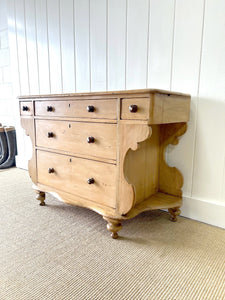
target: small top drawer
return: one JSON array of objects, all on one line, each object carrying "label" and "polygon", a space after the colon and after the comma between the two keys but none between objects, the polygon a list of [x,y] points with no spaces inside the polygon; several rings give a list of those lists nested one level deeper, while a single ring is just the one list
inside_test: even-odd
[{"label": "small top drawer", "polygon": [[20,115],[23,116],[29,116],[33,115],[33,108],[32,103],[31,101],[27,102],[29,101],[22,101],[24,102],[20,102]]},{"label": "small top drawer", "polygon": [[64,101],[35,101],[35,116],[45,116],[66,117],[84,118],[99,119],[117,119],[117,103],[116,99],[102,100],[93,100],[74,100],[68,101],[70,100]]},{"label": "small top drawer", "polygon": [[121,119],[125,119],[140,120],[146,120],[149,118],[150,106],[150,98],[131,98],[129,99],[123,99],[122,102],[122,106]]}]

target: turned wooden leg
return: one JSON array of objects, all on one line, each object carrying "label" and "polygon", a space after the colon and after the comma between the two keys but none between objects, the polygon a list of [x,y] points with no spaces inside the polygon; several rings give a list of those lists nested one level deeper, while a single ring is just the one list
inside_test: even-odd
[{"label": "turned wooden leg", "polygon": [[169,212],[171,216],[170,215],[170,219],[172,222],[176,222],[177,220],[177,216],[180,215],[181,211],[180,211],[179,207],[174,207],[176,208],[169,208],[168,211]]},{"label": "turned wooden leg", "polygon": [[107,217],[102,217],[108,222],[107,227],[108,231],[112,232],[111,233],[111,237],[114,239],[118,238],[118,234],[117,232],[122,229],[121,220],[109,218]]},{"label": "turned wooden leg", "polygon": [[44,203],[45,197],[45,193],[41,191],[37,190],[35,190],[37,194],[36,197],[36,199],[40,201],[40,205],[43,206],[45,206],[45,201]]}]

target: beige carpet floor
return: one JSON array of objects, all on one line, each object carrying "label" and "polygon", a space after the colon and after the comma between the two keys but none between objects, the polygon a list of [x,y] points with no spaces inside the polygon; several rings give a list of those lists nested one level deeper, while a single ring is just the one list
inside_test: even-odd
[{"label": "beige carpet floor", "polygon": [[217,299],[221,300],[225,299],[225,230],[180,217],[177,223],[173,223],[168,220],[168,214],[161,211],[143,213],[135,218],[124,223],[118,240],[112,240],[106,229],[106,222],[96,213],[83,208],[73,207],[60,202],[51,196],[47,196],[46,207],[41,207],[35,199],[35,195],[27,172],[16,168],[0,172],[0,300],[6,300],[13,299],[17,300],[48,299],[154,299]]}]

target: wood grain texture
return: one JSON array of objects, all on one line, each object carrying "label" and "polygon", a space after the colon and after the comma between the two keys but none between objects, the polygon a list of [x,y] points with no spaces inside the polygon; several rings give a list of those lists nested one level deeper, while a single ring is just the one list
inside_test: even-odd
[{"label": "wood grain texture", "polygon": [[135,185],[127,183],[126,172],[124,162],[128,150],[131,149],[134,151],[138,149],[140,143],[147,139],[151,134],[151,129],[148,125],[144,125],[120,124],[119,133],[119,139],[118,144],[120,156],[119,157],[119,179],[118,177],[119,183],[119,193],[118,197],[119,197],[117,204],[117,211],[122,215],[126,215],[132,208],[135,204]]},{"label": "wood grain texture", "polygon": [[[117,119],[117,111],[116,100],[101,100],[97,101],[92,99],[80,101],[74,101],[73,100],[68,102],[64,101],[35,101],[35,115],[38,116],[62,117],[68,117],[98,119]],[[93,106],[95,111],[91,112],[87,110],[88,106]],[[50,111],[47,110],[48,107],[52,107],[52,110]]]},{"label": "wood grain texture", "polygon": [[[35,124],[36,128],[36,142],[37,146],[52,149],[66,151],[73,153],[90,156],[104,158],[112,159],[116,160],[116,154],[117,132],[116,124],[106,124],[77,122],[40,120],[36,120]],[[88,137],[94,137],[94,143],[88,143],[87,140]],[[49,138],[47,133],[52,133],[53,136]]]},{"label": "wood grain texture", "polygon": [[[37,154],[38,182],[57,189],[82,197],[84,196],[91,201],[114,208],[115,207],[116,191],[116,166],[111,164],[102,163],[95,161],[87,160],[53,153],[49,153],[45,151],[38,151]],[[89,178],[94,178],[94,184],[88,184],[87,181]],[[54,172],[49,174],[48,171],[49,168],[53,168]]]}]

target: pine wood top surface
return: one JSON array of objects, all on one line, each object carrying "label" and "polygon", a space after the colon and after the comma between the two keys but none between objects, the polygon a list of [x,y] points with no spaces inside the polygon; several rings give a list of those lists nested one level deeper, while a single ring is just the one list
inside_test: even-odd
[{"label": "pine wood top surface", "polygon": [[125,95],[144,94],[153,94],[157,93],[164,94],[168,94],[173,95],[190,97],[190,95],[188,94],[181,93],[157,89],[140,89],[136,90],[131,90],[111,91],[96,92],[78,93],[73,93],[55,94],[35,95],[29,95],[19,96],[18,99],[25,99],[30,98],[28,99],[43,98],[56,98],[61,97],[59,98],[70,97],[74,97],[101,96],[118,96],[122,95],[127,96]]}]

